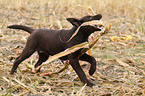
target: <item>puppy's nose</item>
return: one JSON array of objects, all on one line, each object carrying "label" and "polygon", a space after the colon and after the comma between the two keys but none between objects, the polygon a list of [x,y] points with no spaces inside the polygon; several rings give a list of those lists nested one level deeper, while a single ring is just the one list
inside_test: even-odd
[{"label": "puppy's nose", "polygon": [[102,16],[102,14],[100,13],[96,15],[103,17]]},{"label": "puppy's nose", "polygon": [[96,20],[100,20],[102,18],[102,14],[98,14],[94,16],[93,16]]}]

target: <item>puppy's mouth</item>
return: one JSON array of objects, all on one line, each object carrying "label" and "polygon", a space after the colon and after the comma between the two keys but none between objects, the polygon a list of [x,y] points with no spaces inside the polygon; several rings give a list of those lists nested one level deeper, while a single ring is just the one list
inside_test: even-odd
[{"label": "puppy's mouth", "polygon": [[100,31],[105,28],[104,27],[101,23],[101,25],[96,25],[92,26],[97,30],[95,31]]},{"label": "puppy's mouth", "polygon": [[93,26],[95,30],[95,32],[90,35],[91,39],[93,40],[95,37],[94,33],[98,33],[98,31],[101,31],[105,29],[105,26],[102,24],[96,24],[98,25],[93,25]]}]

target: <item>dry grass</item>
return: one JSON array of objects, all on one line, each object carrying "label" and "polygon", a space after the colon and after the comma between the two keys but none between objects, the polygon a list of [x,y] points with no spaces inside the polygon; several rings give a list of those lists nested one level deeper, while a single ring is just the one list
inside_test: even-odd
[{"label": "dry grass", "polygon": [[[0,75],[0,95],[4,95],[8,96],[15,95],[21,96],[22,95],[26,96],[29,95],[43,95],[68,96],[68,95],[75,96],[93,96],[104,95],[111,96],[109,95],[118,96],[144,96],[145,94],[145,47],[145,38],[145,12],[144,14],[145,6],[145,0],[0,0],[0,16],[1,18],[0,23],[1,27],[0,32]],[[81,63],[84,65],[87,64],[83,68],[88,77],[95,83],[95,86],[91,88],[84,85],[79,81],[75,73],[70,66],[67,70],[53,77],[49,77],[43,78],[32,73],[25,65],[27,64],[31,66],[37,61],[37,54],[35,54],[30,58],[22,63],[19,67],[18,74],[11,76],[9,74],[10,69],[15,59],[21,52],[26,43],[26,39],[30,35],[23,31],[11,30],[6,28],[7,25],[14,24],[22,24],[31,26],[34,28],[45,28],[54,29],[69,28],[72,26],[64,18],[71,17],[81,17],[87,14],[92,14],[89,8],[93,9],[94,13],[102,13],[103,15],[102,20],[112,24],[112,28],[110,33],[108,35],[112,38],[113,36],[117,36],[113,44],[107,37],[103,36],[96,45],[93,49],[93,55],[99,63],[97,72],[92,76],[88,76],[88,70],[89,64],[85,62]],[[58,59],[50,64],[46,65],[42,67],[42,72],[55,72],[60,69],[64,66]],[[119,39],[126,36],[130,36],[133,38],[127,41]]]}]

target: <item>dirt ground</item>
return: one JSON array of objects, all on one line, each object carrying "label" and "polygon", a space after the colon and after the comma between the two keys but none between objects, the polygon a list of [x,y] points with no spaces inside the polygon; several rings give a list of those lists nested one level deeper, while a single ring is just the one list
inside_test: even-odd
[{"label": "dirt ground", "polygon": [[[0,96],[145,96],[145,31],[145,12],[144,14],[145,6],[145,0],[80,0],[0,0],[0,65]],[[86,15],[90,15],[95,14],[101,13],[103,16],[102,21],[112,25],[110,32],[108,33],[109,37],[105,36],[102,36],[92,49],[92,54],[96,59],[98,61],[97,70],[93,76],[89,76],[88,72],[90,64],[86,62],[81,62],[82,67],[91,82],[95,83],[94,87],[89,87],[80,82],[76,74],[70,66],[64,71],[51,77],[46,76],[44,77],[36,75],[32,71],[28,66],[33,66],[37,61],[38,57],[37,53],[36,53],[28,59],[21,63],[19,66],[17,74],[10,76],[9,73],[14,61],[22,51],[30,34],[26,32],[18,30],[13,30],[7,29],[7,26],[13,24],[21,24],[33,27],[34,28],[43,28],[54,29],[58,30],[63,28],[64,29],[68,29],[72,27],[65,19],[69,17],[79,18]],[[44,65],[41,70],[42,73],[50,73],[58,71],[65,66],[59,60],[55,60],[49,64]]]}]

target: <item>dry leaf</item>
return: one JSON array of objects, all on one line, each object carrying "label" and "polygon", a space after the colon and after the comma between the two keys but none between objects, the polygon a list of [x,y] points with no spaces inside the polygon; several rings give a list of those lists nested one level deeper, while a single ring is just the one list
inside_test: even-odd
[{"label": "dry leaf", "polygon": [[[67,55],[72,53],[78,50],[79,49],[84,48],[81,52],[80,56],[93,47],[96,42],[98,41],[101,36],[109,32],[110,28],[111,28],[111,24],[109,24],[105,29],[101,31],[99,35],[94,38],[96,39],[93,39],[88,45],[88,42],[86,42],[79,44],[67,49],[66,50],[55,55],[50,57],[45,63],[46,64],[47,62],[47,64],[53,61],[54,60]],[[36,72],[45,64],[43,64],[39,66],[35,69],[35,73]],[[74,37],[73,36],[75,36],[75,35],[77,31],[72,35],[72,36],[70,39]],[[99,20],[98,22],[97,20],[98,24],[100,24]]]},{"label": "dry leaf", "polygon": [[116,63],[117,61],[121,66],[128,67],[129,65],[128,64],[123,62],[119,59],[116,59]]},{"label": "dry leaf", "polygon": [[[66,50],[55,55],[50,57],[45,63],[46,64],[48,64],[54,60],[64,56],[72,53],[78,50],[78,49],[85,48],[89,48],[87,46],[89,45],[88,42],[84,42],[84,43],[79,44],[67,49]],[[39,66],[35,69],[35,71],[36,73],[39,69],[40,68],[45,64],[43,64]]]}]

